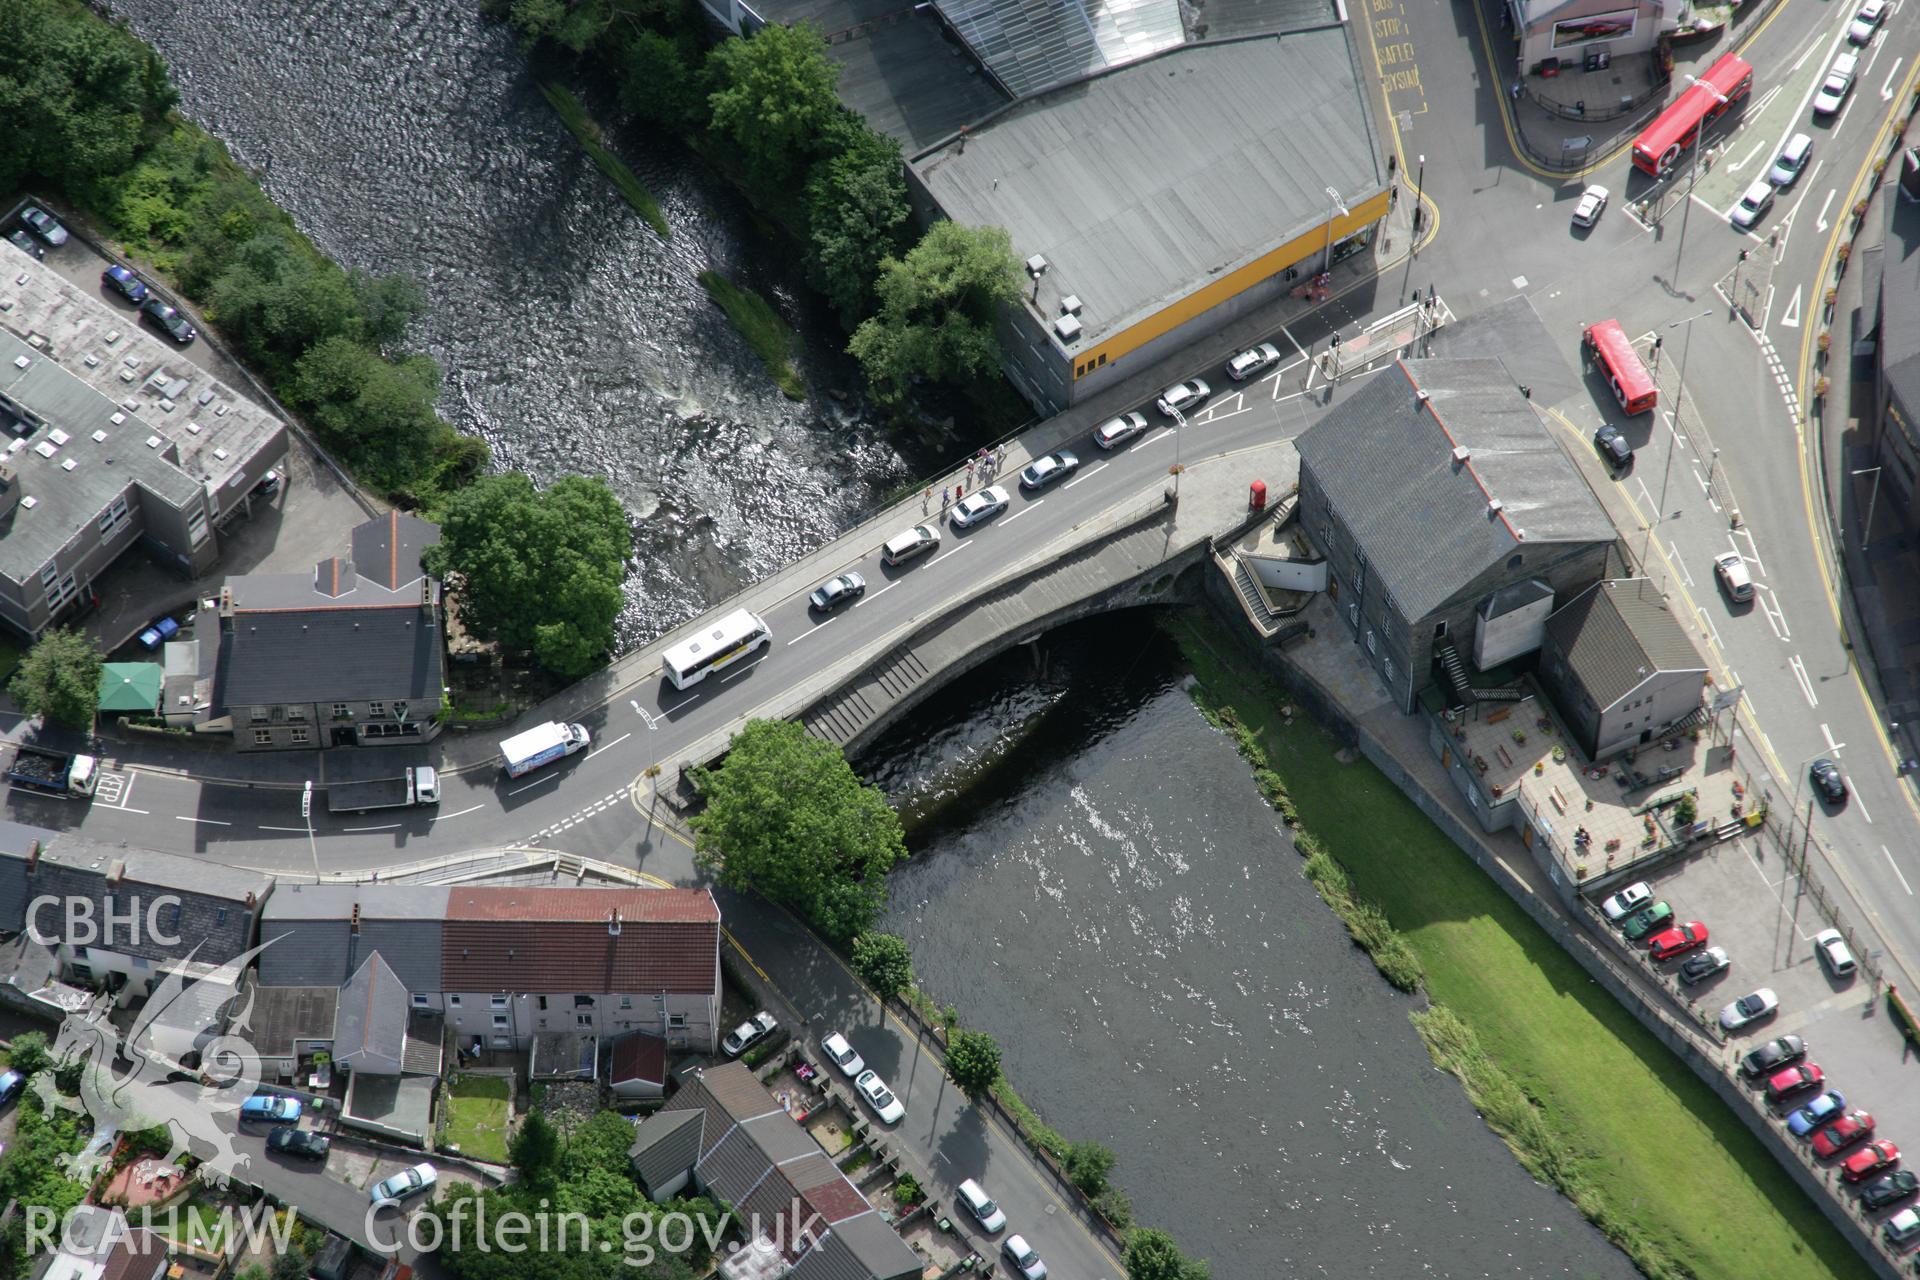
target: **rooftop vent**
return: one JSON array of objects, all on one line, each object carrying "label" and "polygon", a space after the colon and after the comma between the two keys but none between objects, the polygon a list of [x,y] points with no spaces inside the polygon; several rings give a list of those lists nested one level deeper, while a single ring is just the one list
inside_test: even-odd
[{"label": "rooftop vent", "polygon": [[161,436],[155,435],[150,435],[145,442],[147,447],[152,448],[158,448],[162,442]]},{"label": "rooftop vent", "polygon": [[63,446],[70,442],[71,436],[56,427],[49,432],[49,437],[56,446]]},{"label": "rooftop vent", "polygon": [[44,440],[32,447],[35,453],[45,458],[51,458],[57,451],[56,446],[48,441]]},{"label": "rooftop vent", "polygon": [[1490,498],[1488,504],[1490,516],[1495,515],[1502,511],[1504,505],[1500,499],[1496,498]]},{"label": "rooftop vent", "polygon": [[63,471],[71,472],[77,468],[77,461],[71,458],[62,461],[61,466]]},{"label": "rooftop vent", "polygon": [[1063,342],[1072,343],[1081,336],[1082,326],[1079,320],[1073,315],[1063,315],[1054,322],[1053,327],[1055,333]]},{"label": "rooftop vent", "polygon": [[1419,389],[1416,393],[1417,401],[1422,404],[1428,403],[1431,399],[1429,392],[1424,389]]},{"label": "rooftop vent", "polygon": [[23,354],[16,357],[14,362],[15,367],[23,370],[28,368],[32,362],[30,357]]},{"label": "rooftop vent", "polygon": [[186,429],[190,434],[197,435],[201,432],[201,426],[196,422],[188,422]]},{"label": "rooftop vent", "polygon": [[1455,463],[1463,465],[1468,462],[1471,456],[1470,451],[1466,446],[1456,446],[1452,452],[1452,456]]},{"label": "rooftop vent", "polygon": [[30,510],[39,505],[39,500],[35,497],[30,495],[23,498],[21,503],[22,507]]},{"label": "rooftop vent", "polygon": [[91,433],[91,438],[94,442],[99,443],[105,442],[108,438],[107,433],[103,430],[97,430]]},{"label": "rooftop vent", "polygon": [[1068,295],[1060,301],[1060,308],[1063,315],[1077,316],[1081,314],[1083,307],[1082,301],[1075,295]]},{"label": "rooftop vent", "polygon": [[1025,269],[1030,276],[1037,277],[1044,274],[1048,269],[1049,265],[1048,261],[1043,255],[1035,254],[1027,259],[1025,263]]}]

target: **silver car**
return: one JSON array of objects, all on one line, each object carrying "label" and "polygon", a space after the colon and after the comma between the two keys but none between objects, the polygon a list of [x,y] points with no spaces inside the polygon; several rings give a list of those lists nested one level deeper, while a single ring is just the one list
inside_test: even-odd
[{"label": "silver car", "polygon": [[1196,378],[1183,381],[1166,388],[1156,400],[1156,406],[1163,415],[1170,417],[1176,412],[1186,413],[1198,408],[1211,397],[1211,389],[1204,380]]},{"label": "silver car", "polygon": [[1226,371],[1229,377],[1235,381],[1241,381],[1258,374],[1279,363],[1282,354],[1273,343],[1262,343],[1237,354],[1227,362]]},{"label": "silver car", "polygon": [[1595,184],[1587,187],[1580,198],[1572,215],[1572,225],[1584,228],[1589,228],[1595,225],[1604,210],[1610,195],[1609,190],[1604,186]]},{"label": "silver car", "polygon": [[1840,931],[1833,927],[1817,933],[1812,941],[1814,950],[1830,973],[1836,979],[1850,978],[1856,972],[1857,964]]},{"label": "silver car", "polygon": [[1009,504],[1010,498],[1005,488],[995,485],[968,495],[956,505],[949,520],[955,528],[968,528],[987,520],[1005,510]]},{"label": "silver car", "polygon": [[864,595],[866,585],[862,574],[850,571],[829,579],[816,588],[809,596],[809,605],[813,610],[824,613],[833,611],[843,604],[856,600]]},{"label": "silver car", "polygon": [[1021,471],[1019,483],[1023,490],[1038,490],[1044,488],[1071,475],[1079,467],[1079,460],[1073,452],[1062,450],[1039,458]]},{"label": "silver car", "polygon": [[1110,450],[1146,432],[1150,424],[1145,415],[1135,411],[1129,411],[1101,425],[1093,435],[1097,446],[1104,450]]},{"label": "silver car", "polygon": [[1740,1030],[1774,1012],[1778,1007],[1778,998],[1774,990],[1763,988],[1743,997],[1724,1008],[1719,1015],[1719,1023],[1725,1031],[1732,1032]]},{"label": "silver car", "polygon": [[1753,228],[1768,211],[1774,201],[1775,187],[1771,182],[1763,178],[1751,184],[1733,210],[1729,218],[1735,226],[1745,230]]},{"label": "silver car", "polygon": [[1003,1251],[1019,1275],[1026,1280],[1044,1280],[1048,1273],[1046,1265],[1039,1255],[1020,1234],[1016,1234],[1007,1238],[1003,1245]]}]

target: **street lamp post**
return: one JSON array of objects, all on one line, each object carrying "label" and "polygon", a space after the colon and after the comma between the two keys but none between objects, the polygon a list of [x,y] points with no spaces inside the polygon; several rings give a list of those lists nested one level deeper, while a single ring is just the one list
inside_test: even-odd
[{"label": "street lamp post", "polygon": [[1863,525],[1861,539],[1861,550],[1863,554],[1869,549],[1870,543],[1873,517],[1875,510],[1880,479],[1881,466],[1854,470],[1850,474],[1853,478],[1870,473],[1874,476],[1865,524]]},{"label": "street lamp post", "polygon": [[1335,216],[1350,216],[1350,211],[1344,204],[1336,188],[1329,186],[1324,189],[1331,202],[1331,208],[1327,230],[1326,248],[1323,272],[1330,273],[1332,262],[1331,255],[1334,242]]},{"label": "street lamp post", "polygon": [[1176,424],[1176,461],[1173,468],[1174,487],[1173,492],[1176,502],[1178,497],[1181,476],[1183,469],[1181,461],[1182,437],[1188,421],[1180,410],[1169,406],[1169,412]]},{"label": "street lamp post", "polygon": [[1424,209],[1423,200],[1424,174],[1424,153],[1417,156],[1416,201],[1412,223],[1415,240],[1413,250],[1417,255],[1418,243],[1418,236],[1423,224]]},{"label": "street lamp post", "polygon": [[1740,312],[1740,306],[1738,300],[1738,287],[1741,268],[1748,259],[1749,251],[1743,248],[1739,252],[1732,284],[1730,303],[1736,315]]},{"label": "street lamp post", "polygon": [[1650,541],[1654,528],[1664,520],[1673,453],[1676,449],[1685,390],[1685,378],[1693,323],[1714,314],[1709,310],[1668,324],[1667,329],[1687,326],[1679,372],[1679,388],[1677,392],[1669,432],[1669,443],[1660,496],[1660,508],[1647,529],[1647,535],[1643,542],[1641,562],[1644,567],[1650,548]]},{"label": "street lamp post", "polygon": [[[1683,203],[1683,217],[1673,283],[1677,289],[1691,202],[1691,197],[1697,177],[1700,154],[1705,145],[1705,135],[1708,122],[1703,120],[1695,135],[1686,199]],[[1692,86],[1703,89],[1717,99],[1723,109],[1730,103],[1729,97],[1691,74],[1686,74],[1686,78]]]}]

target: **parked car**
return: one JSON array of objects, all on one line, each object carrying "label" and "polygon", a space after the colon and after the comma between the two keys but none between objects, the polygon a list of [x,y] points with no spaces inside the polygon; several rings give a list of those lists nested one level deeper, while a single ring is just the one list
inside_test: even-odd
[{"label": "parked car", "polygon": [[8,234],[8,240],[30,256],[37,260],[43,260],[45,256],[45,249],[23,230],[16,229]]},{"label": "parked car", "polygon": [[1653,901],[1653,893],[1649,884],[1645,882],[1637,882],[1603,900],[1602,913],[1608,921],[1617,925]]},{"label": "parked car", "polygon": [[1920,1174],[1903,1169],[1884,1176],[1867,1185],[1860,1194],[1861,1207],[1869,1211],[1883,1209],[1920,1191]]},{"label": "parked car", "polygon": [[1871,1136],[1875,1125],[1873,1116],[1861,1109],[1842,1116],[1815,1132],[1812,1139],[1812,1148],[1817,1156],[1824,1158],[1832,1157],[1855,1142]]},{"label": "parked car", "polygon": [[863,575],[851,571],[833,577],[820,584],[809,596],[810,609],[821,612],[832,612],[842,605],[863,597],[866,587]]},{"label": "parked car", "polygon": [[370,1200],[375,1209],[395,1206],[408,1199],[431,1192],[437,1181],[437,1172],[432,1164],[422,1162],[375,1184],[370,1190]]},{"label": "parked car", "polygon": [[1662,928],[1672,919],[1673,911],[1668,903],[1661,901],[1643,909],[1627,919],[1622,928],[1623,935],[1627,940],[1637,942],[1656,930]]},{"label": "parked car", "polygon": [[1235,355],[1227,362],[1226,371],[1231,380],[1241,381],[1258,374],[1280,362],[1282,354],[1273,343],[1261,343]]},{"label": "parked car", "polygon": [[776,1019],[770,1012],[762,1010],[736,1027],[722,1039],[722,1052],[729,1057],[738,1056],[754,1043],[773,1031],[778,1024]]},{"label": "parked car", "polygon": [[1713,945],[1689,957],[1677,970],[1677,975],[1682,984],[1693,985],[1703,981],[1727,969],[1730,965],[1730,959],[1724,948]]},{"label": "parked car", "polygon": [[950,517],[951,524],[956,528],[969,528],[981,523],[1004,511],[1011,501],[1005,487],[994,485],[968,495],[956,505]]},{"label": "parked car", "polygon": [[1828,1090],[1788,1116],[1787,1124],[1790,1132],[1799,1137],[1805,1137],[1843,1112],[1846,1105],[1845,1096],[1836,1090]]},{"label": "parked car", "polygon": [[149,289],[143,280],[129,268],[116,264],[108,267],[102,272],[102,284],[123,296],[128,301],[137,306],[145,302],[149,295]]},{"label": "parked car", "polygon": [[1845,1181],[1858,1183],[1889,1169],[1900,1161],[1901,1154],[1897,1146],[1890,1140],[1876,1139],[1852,1154],[1842,1163],[1842,1175]]},{"label": "parked car", "polygon": [[1733,225],[1743,230],[1751,230],[1769,210],[1775,198],[1776,189],[1770,181],[1764,178],[1755,181],[1747,189],[1729,215]]},{"label": "parked car", "polygon": [[158,650],[162,644],[178,635],[181,629],[179,623],[171,617],[161,617],[138,635],[138,642],[147,650]]},{"label": "parked car", "polygon": [[1198,408],[1211,397],[1211,389],[1204,380],[1196,378],[1182,381],[1166,388],[1156,400],[1156,406],[1163,415],[1170,417],[1176,412],[1186,413]]},{"label": "parked car", "polygon": [[1073,474],[1080,464],[1076,454],[1063,450],[1038,458],[1020,472],[1020,487],[1025,490],[1040,490]]},{"label": "parked car", "polygon": [[1027,1280],[1044,1280],[1048,1273],[1044,1262],[1039,1255],[1025,1240],[1023,1236],[1016,1234],[1007,1238],[1003,1245],[1003,1251],[1018,1273]]},{"label": "parked car", "polygon": [[1858,54],[1844,53],[1837,56],[1813,99],[1813,110],[1815,117],[1830,116],[1839,112],[1853,83],[1858,64]]},{"label": "parked car", "polygon": [[1889,0],[1868,0],[1858,11],[1848,27],[1847,36],[1851,43],[1865,45],[1871,41],[1887,11]]},{"label": "parked car", "polygon": [[1824,1071],[1818,1064],[1804,1063],[1783,1069],[1768,1079],[1765,1090],[1768,1101],[1776,1104],[1793,1094],[1820,1086],[1824,1081]]},{"label": "parked car", "polygon": [[1572,215],[1572,222],[1575,227],[1590,228],[1597,223],[1608,201],[1610,193],[1606,187],[1596,184],[1588,186],[1582,194]]},{"label": "parked car", "polygon": [[1883,1225],[1883,1234],[1890,1245],[1903,1248],[1920,1236],[1920,1210],[1908,1207],[1889,1217]]},{"label": "parked car", "polygon": [[1833,927],[1817,933],[1812,941],[1814,951],[1834,979],[1844,979],[1852,977],[1857,970],[1857,964],[1839,930]]},{"label": "parked car", "polygon": [[1719,1016],[1720,1025],[1728,1032],[1740,1030],[1773,1013],[1778,1007],[1778,998],[1774,990],[1763,988],[1747,995],[1723,1008]]},{"label": "parked car", "polygon": [[325,1160],[330,1149],[330,1137],[313,1131],[290,1127],[281,1127],[268,1136],[266,1145],[270,1151],[310,1160]]},{"label": "parked car", "polygon": [[20,219],[33,233],[51,247],[58,247],[65,244],[69,238],[67,230],[51,215],[37,206],[28,206],[21,211]]},{"label": "parked car", "polygon": [[241,1106],[240,1118],[244,1122],[275,1124],[294,1124],[299,1121],[303,1112],[302,1103],[296,1098],[267,1094],[259,1094],[247,1099]]},{"label": "parked car", "polygon": [[1736,552],[1730,551],[1715,557],[1714,570],[1716,580],[1729,599],[1739,603],[1750,602],[1754,597],[1754,588],[1748,568],[1743,558]]},{"label": "parked car", "polygon": [[173,340],[177,345],[184,346],[191,344],[196,336],[196,329],[178,310],[155,297],[150,296],[141,306],[141,315]]},{"label": "parked car", "polygon": [[936,524],[924,523],[913,527],[887,540],[882,546],[881,554],[884,564],[896,567],[912,559],[936,550],[940,543],[940,534]]},{"label": "parked car", "polygon": [[27,1083],[27,1077],[21,1072],[14,1070],[8,1070],[0,1074],[0,1106],[10,1102],[23,1091]]},{"label": "parked car", "polygon": [[1594,443],[1602,458],[1615,470],[1625,469],[1633,463],[1634,451],[1623,433],[1613,424],[1604,424],[1594,433]]},{"label": "parked car", "polygon": [[1703,923],[1695,921],[1662,931],[1649,939],[1649,953],[1655,961],[1669,960],[1706,944],[1709,938],[1709,930]]},{"label": "parked car", "polygon": [[1783,147],[1767,177],[1775,186],[1783,188],[1791,186],[1805,169],[1813,148],[1813,141],[1808,134],[1798,133],[1793,135]]},{"label": "parked car", "polygon": [[1094,433],[1094,440],[1097,446],[1104,450],[1110,450],[1146,432],[1151,424],[1145,415],[1136,411],[1129,411],[1102,424]]},{"label": "parked car", "polygon": [[903,1105],[877,1073],[870,1069],[861,1073],[855,1080],[856,1089],[873,1109],[877,1117],[882,1123],[891,1124],[896,1123],[904,1117],[905,1109]]},{"label": "parked car", "polygon": [[865,1070],[865,1062],[842,1033],[834,1032],[823,1038],[821,1044],[824,1053],[847,1078],[855,1078]]},{"label": "parked car", "polygon": [[979,1182],[971,1178],[964,1181],[958,1188],[957,1197],[988,1233],[996,1233],[1007,1225],[1006,1215],[987,1194]]},{"label": "parked car", "polygon": [[1836,763],[1829,758],[1818,758],[1809,765],[1810,782],[1828,803],[1836,805],[1844,803],[1848,795],[1847,783]]},{"label": "parked car", "polygon": [[278,491],[282,483],[282,475],[275,469],[269,469],[253,487],[250,491],[251,495],[256,497],[269,498]]},{"label": "parked car", "polygon": [[1796,1035],[1786,1035],[1767,1042],[1748,1052],[1741,1060],[1741,1072],[1750,1080],[1768,1074],[1805,1056],[1806,1048],[1804,1041]]}]

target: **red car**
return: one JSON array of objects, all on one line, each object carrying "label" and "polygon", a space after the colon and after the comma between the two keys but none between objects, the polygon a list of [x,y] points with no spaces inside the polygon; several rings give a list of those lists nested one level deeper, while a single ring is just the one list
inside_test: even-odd
[{"label": "red car", "polygon": [[1709,939],[1709,930],[1703,923],[1695,921],[1670,928],[1654,935],[1648,943],[1652,958],[1657,961],[1669,960],[1706,944]]},{"label": "red car", "polygon": [[1812,1140],[1812,1148],[1818,1156],[1824,1158],[1833,1156],[1853,1143],[1871,1135],[1875,1126],[1874,1118],[1866,1111],[1856,1111],[1842,1117],[1817,1131]]},{"label": "red car", "polygon": [[1843,1166],[1843,1177],[1848,1182],[1857,1183],[1879,1174],[1900,1161],[1900,1151],[1891,1140],[1875,1140],[1848,1157]]},{"label": "red car", "polygon": [[1822,1068],[1818,1064],[1804,1063],[1783,1070],[1770,1077],[1766,1084],[1766,1094],[1770,1102],[1777,1103],[1789,1095],[1805,1089],[1815,1088],[1823,1082],[1824,1076]]}]

